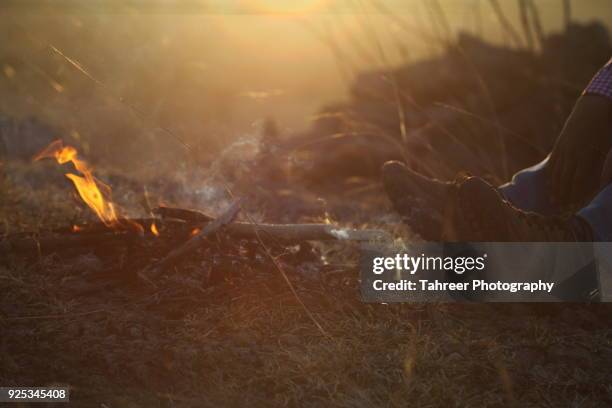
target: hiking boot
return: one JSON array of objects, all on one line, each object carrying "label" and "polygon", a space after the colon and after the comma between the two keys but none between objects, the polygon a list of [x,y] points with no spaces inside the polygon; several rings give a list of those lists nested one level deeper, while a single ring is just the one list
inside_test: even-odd
[{"label": "hiking boot", "polygon": [[574,215],[567,217],[550,217],[530,212],[526,212],[514,207],[500,195],[497,189],[479,177],[470,177],[463,181],[456,190],[452,218],[452,230],[447,231],[447,237],[455,241],[472,242],[590,242],[594,240],[594,234],[589,224],[583,219]]},{"label": "hiking boot", "polygon": [[426,240],[431,241],[437,241],[441,239],[443,219],[448,196],[454,183],[429,178],[417,173],[398,161],[389,161],[384,164],[382,170],[382,176],[384,187],[396,211],[403,217],[405,222],[418,234]]}]

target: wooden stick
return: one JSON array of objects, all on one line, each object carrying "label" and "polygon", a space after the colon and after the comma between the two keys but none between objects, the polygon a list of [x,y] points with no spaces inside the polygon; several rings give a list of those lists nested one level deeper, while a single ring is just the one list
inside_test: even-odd
[{"label": "wooden stick", "polygon": [[360,230],[344,228],[327,224],[261,224],[239,223],[232,223],[227,226],[227,232],[234,236],[246,238],[255,238],[257,233],[264,239],[268,238],[277,240],[286,243],[312,240],[313,241],[331,241],[335,240],[358,241],[368,241],[385,240],[389,237],[386,232],[378,230]]},{"label": "wooden stick", "polygon": [[[363,241],[390,240],[389,234],[384,231],[378,230],[360,230],[343,228],[328,224],[255,224],[240,222],[235,222],[226,226],[226,230],[228,234],[243,238],[256,238],[258,232],[263,239],[268,238],[273,239],[283,242],[297,242],[311,240],[323,241],[336,240]],[[207,222],[212,218],[198,211],[165,207],[160,207],[153,210],[153,212],[163,217],[174,218],[183,220],[187,222]]]},{"label": "wooden stick", "polygon": [[[34,233],[22,232],[9,235],[0,240],[0,254],[19,253],[46,253],[82,247],[94,246],[125,242],[132,240],[147,240],[156,239],[147,228],[155,221],[159,226],[166,226],[166,230],[162,229],[162,239],[166,233],[175,237],[187,236],[194,228],[211,222],[212,218],[197,211],[164,207],[153,211],[165,218],[161,221],[153,218],[132,220],[144,226],[144,236],[133,230],[114,231],[101,223],[82,224],[78,232],[73,231],[72,227]],[[325,224],[255,224],[240,222],[236,222],[225,225],[225,232],[234,237],[248,239],[256,239],[258,234],[265,241],[277,242],[287,244],[305,241],[328,241],[341,240],[362,242],[391,240],[389,234],[381,230],[357,230]]]},{"label": "wooden stick", "polygon": [[211,221],[213,218],[205,214],[195,210],[191,210],[187,209],[162,206],[152,209],[152,213],[159,215],[163,218],[167,219],[168,218],[182,220],[188,222],[204,222]]},{"label": "wooden stick", "polygon": [[188,254],[200,247],[204,239],[227,224],[231,223],[238,213],[240,209],[240,200],[235,200],[230,206],[221,216],[206,224],[201,231],[182,245],[169,253],[161,260],[150,265],[138,273],[139,277],[144,280],[150,282],[151,278],[154,278],[162,274],[169,266],[177,264],[181,259],[185,259]]}]

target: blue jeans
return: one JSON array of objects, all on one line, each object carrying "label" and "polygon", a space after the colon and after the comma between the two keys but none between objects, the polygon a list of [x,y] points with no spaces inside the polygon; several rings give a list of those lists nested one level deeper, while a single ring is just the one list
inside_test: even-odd
[{"label": "blue jeans", "polygon": [[[546,167],[550,155],[541,162],[531,167],[522,170],[515,174],[510,182],[498,187],[499,192],[516,207],[528,211],[536,212],[545,215],[555,215],[559,210],[551,201],[550,187]],[[612,183],[599,192],[591,202],[576,214],[581,217],[589,223],[593,230],[596,240],[608,242],[612,241]]]}]

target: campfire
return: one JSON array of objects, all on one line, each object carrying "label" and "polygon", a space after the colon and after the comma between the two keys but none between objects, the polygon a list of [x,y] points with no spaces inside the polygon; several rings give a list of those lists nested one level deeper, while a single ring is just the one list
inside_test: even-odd
[{"label": "campfire", "polygon": [[9,235],[1,245],[16,255],[31,257],[52,254],[75,257],[92,252],[109,265],[109,274],[155,285],[155,281],[174,268],[185,263],[193,263],[198,256],[210,255],[211,247],[217,245],[216,250],[230,257],[240,253],[251,252],[263,248],[264,254],[286,251],[288,246],[314,241],[347,241],[362,242],[388,240],[387,234],[379,230],[358,230],[340,227],[329,223],[311,224],[272,224],[237,221],[243,200],[237,198],[216,218],[196,210],[163,206],[153,208],[150,218],[125,218],[124,212],[112,199],[112,188],[95,177],[91,166],[79,156],[77,149],[57,139],[33,158],[35,162],[45,159],[53,159],[60,165],[72,164],[78,174],[69,171],[64,174],[73,184],[81,200],[96,214],[99,222],[81,223],[57,229],[32,233],[21,233]]},{"label": "campfire", "polygon": [[60,164],[72,163],[81,176],[70,173],[65,173],[66,177],[72,181],[77,191],[81,198],[96,214],[103,224],[109,227],[118,227],[120,224],[114,203],[110,200],[111,190],[109,186],[95,179],[89,166],[85,161],[79,159],[77,150],[71,146],[64,146],[62,140],[57,140],[35,156],[34,161],[36,161],[47,158],[54,158]]}]

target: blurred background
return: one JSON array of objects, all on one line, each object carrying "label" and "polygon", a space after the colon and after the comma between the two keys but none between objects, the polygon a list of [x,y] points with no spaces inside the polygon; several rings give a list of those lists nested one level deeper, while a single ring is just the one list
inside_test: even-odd
[{"label": "blurred background", "polygon": [[[440,61],[459,42],[465,50],[476,38],[507,50],[533,50],[530,55],[543,56],[544,36],[566,31],[571,24],[585,25],[597,20],[600,31],[612,23],[612,9],[608,0],[529,0],[525,1],[451,0],[250,0],[194,1],[24,1],[2,2],[0,32],[4,40],[0,45],[0,112],[6,146],[11,132],[22,134],[30,128],[48,127],[55,137],[78,143],[90,160],[138,172],[162,167],[179,168],[187,159],[183,144],[187,143],[198,160],[208,161],[229,144],[242,138],[257,137],[271,122],[281,139],[308,132],[313,122],[343,103],[351,103],[369,72],[396,72],[424,61]],[[577,96],[585,84],[583,75],[562,78]],[[414,82],[443,83],[424,69],[410,76]],[[605,61],[606,51],[599,54],[583,68],[587,72]],[[595,43],[608,35],[595,33],[584,42]],[[487,78],[491,92],[502,92]],[[395,135],[403,133],[398,123],[394,124]],[[412,107],[402,105],[406,119]],[[490,108],[482,114],[492,121]],[[495,78],[495,69],[484,76]],[[530,154],[528,161],[542,154]],[[398,110],[390,109],[396,120]]]}]

